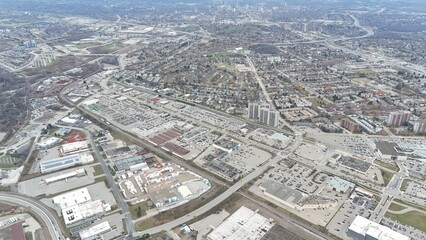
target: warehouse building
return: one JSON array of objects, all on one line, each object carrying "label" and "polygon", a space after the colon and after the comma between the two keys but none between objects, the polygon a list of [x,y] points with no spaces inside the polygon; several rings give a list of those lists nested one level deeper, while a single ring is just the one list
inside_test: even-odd
[{"label": "warehouse building", "polygon": [[375,222],[369,220],[361,216],[357,216],[349,227],[347,232],[348,236],[354,239],[359,240],[410,240],[410,238],[391,229],[385,226],[379,224]]},{"label": "warehouse building", "polygon": [[110,224],[106,221],[83,230],[79,232],[79,233],[81,240],[93,240],[100,239],[101,235],[108,232],[112,230]]},{"label": "warehouse building", "polygon": [[71,167],[88,163],[93,162],[94,160],[93,156],[84,154],[81,155],[77,154],[73,154],[75,155],[71,155],[54,159],[41,161],[39,165],[40,169],[40,171],[42,174],[56,171]]},{"label": "warehouse building", "polygon": [[92,200],[87,188],[82,188],[77,190],[73,191],[57,196],[52,199],[53,203],[60,207],[65,224],[68,227],[73,227],[82,224],[90,222],[94,220],[106,212],[111,211],[111,205],[101,200]]},{"label": "warehouse building", "polygon": [[257,213],[257,211],[253,211],[243,206],[230,216],[221,224],[210,233],[207,237],[208,240],[242,240],[240,239],[249,240],[259,240],[263,238],[267,233],[275,224],[272,219],[268,219]]},{"label": "warehouse building", "polygon": [[60,147],[60,150],[61,154],[66,155],[79,152],[88,150],[89,146],[88,142],[86,141],[77,141],[79,142],[75,142],[64,144]]},{"label": "warehouse building", "polygon": [[71,155],[55,159],[42,161],[40,163],[40,169],[41,173],[45,173],[52,172],[71,167],[81,164],[82,164],[82,162],[79,156],[80,155],[74,154],[76,155]]}]

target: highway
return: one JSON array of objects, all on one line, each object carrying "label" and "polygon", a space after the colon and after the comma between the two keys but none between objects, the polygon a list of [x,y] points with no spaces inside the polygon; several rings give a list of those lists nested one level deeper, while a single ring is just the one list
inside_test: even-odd
[{"label": "highway", "polygon": [[52,239],[56,240],[60,240],[65,239],[61,231],[61,228],[56,217],[48,210],[48,207],[34,199],[29,197],[7,192],[0,192],[0,201],[13,206],[17,206],[17,205],[31,209],[30,211],[38,216],[44,223]]},{"label": "highway", "polygon": [[134,231],[134,228],[128,206],[115,182],[113,177],[98,148],[96,144],[93,139],[92,134],[88,130],[81,128],[66,126],[57,125],[63,127],[69,128],[81,131],[86,135],[98,160],[100,164],[110,186],[112,190],[114,196],[117,202],[121,209],[124,216],[124,220],[128,234],[128,238],[132,238],[132,235]]}]

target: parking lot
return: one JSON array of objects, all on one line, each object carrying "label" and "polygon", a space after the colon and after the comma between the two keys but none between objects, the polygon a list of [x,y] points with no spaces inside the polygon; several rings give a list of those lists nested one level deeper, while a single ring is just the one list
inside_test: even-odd
[{"label": "parking lot", "polygon": [[350,197],[350,198],[346,200],[339,210],[327,226],[327,230],[331,233],[343,239],[348,239],[346,232],[348,228],[354,220],[357,215],[362,216],[366,218],[369,218],[371,214],[374,210],[377,204],[376,200],[367,196],[354,192]]},{"label": "parking lot", "polygon": [[[23,194],[35,197],[44,195],[48,196],[60,192],[62,192],[84,186],[90,184],[94,183],[94,168],[90,165],[81,166],[57,172],[46,175],[40,177],[34,178],[18,183],[18,191]],[[48,184],[44,183],[43,180],[49,178],[62,175],[76,170],[83,168],[86,172],[86,176],[74,177],[70,178]]]},{"label": "parking lot", "polygon": [[417,239],[422,240],[426,239],[426,233],[414,228],[410,226],[405,225],[395,220],[387,218],[383,218],[380,223],[380,224],[388,227],[395,231],[403,234],[413,239]]}]

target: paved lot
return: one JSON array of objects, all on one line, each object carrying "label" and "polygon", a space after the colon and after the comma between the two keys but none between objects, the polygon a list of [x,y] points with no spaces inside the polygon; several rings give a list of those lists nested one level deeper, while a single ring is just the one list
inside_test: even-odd
[{"label": "paved lot", "polygon": [[[35,197],[43,195],[50,195],[55,194],[87,185],[95,182],[93,174],[94,172],[92,165],[85,165],[53,173],[39,177],[31,179],[18,183],[18,191],[23,194]],[[85,169],[87,175],[80,177],[75,177],[65,180],[63,180],[49,184],[43,183],[43,179],[51,177],[58,176],[62,174],[74,171],[81,168]]]}]

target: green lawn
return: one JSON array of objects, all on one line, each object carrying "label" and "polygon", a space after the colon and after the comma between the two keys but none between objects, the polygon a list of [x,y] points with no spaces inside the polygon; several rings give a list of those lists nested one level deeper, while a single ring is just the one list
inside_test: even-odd
[{"label": "green lawn", "polygon": [[388,209],[394,211],[398,211],[408,208],[406,207],[395,203],[391,203],[391,204]]},{"label": "green lawn", "polygon": [[[143,203],[134,204],[136,205],[131,205],[129,206],[129,210],[131,214],[132,219],[137,219],[141,217],[146,215],[146,211],[148,208],[148,206],[146,202],[141,202]],[[138,212],[140,207],[140,213],[138,216]]]},{"label": "green lawn", "polygon": [[410,206],[414,208],[420,209],[421,210],[426,211],[426,207],[424,206],[422,206],[412,203],[400,200],[401,199],[394,199],[395,202],[400,203],[405,205]]},{"label": "green lawn", "polygon": [[80,43],[73,46],[79,49],[84,49],[96,46],[98,44],[94,43]]},{"label": "green lawn", "polygon": [[95,165],[94,167],[93,165],[94,172],[94,176],[97,176],[105,173],[103,171],[101,165]]},{"label": "green lawn", "polygon": [[393,171],[397,172],[399,171],[399,167],[395,165],[391,164],[378,160],[374,160],[374,162],[375,164],[388,169]]},{"label": "green lawn", "polygon": [[10,168],[15,166],[15,164],[19,162],[19,159],[16,158],[8,154],[6,154],[0,157],[0,168]]},{"label": "green lawn", "polygon": [[101,47],[105,52],[111,53],[116,51],[122,48],[123,48],[124,45],[120,43],[110,43],[112,44],[108,44]]},{"label": "green lawn", "polygon": [[387,186],[391,180],[394,174],[394,173],[382,170],[380,170],[382,174],[384,181],[384,185]]},{"label": "green lawn", "polygon": [[135,226],[135,230],[138,231],[142,231],[153,227],[153,225],[150,219],[147,219],[136,223]]},{"label": "green lawn", "polygon": [[409,181],[411,180],[408,179],[404,179],[402,182],[400,189],[402,191],[404,191],[407,186]]},{"label": "green lawn", "polygon": [[426,232],[426,223],[425,218],[426,220],[426,214],[416,211],[412,211],[402,214],[391,214],[393,213],[386,212],[385,217],[393,219],[398,221],[404,224],[411,226],[424,232]]},{"label": "green lawn", "polygon": [[310,98],[306,99],[308,100],[312,103],[312,107],[316,107],[325,105],[326,104],[324,99],[321,99],[317,97],[313,97],[315,98]]},{"label": "green lawn", "polygon": [[359,74],[370,74],[374,72],[372,69],[361,69],[354,71]]}]

